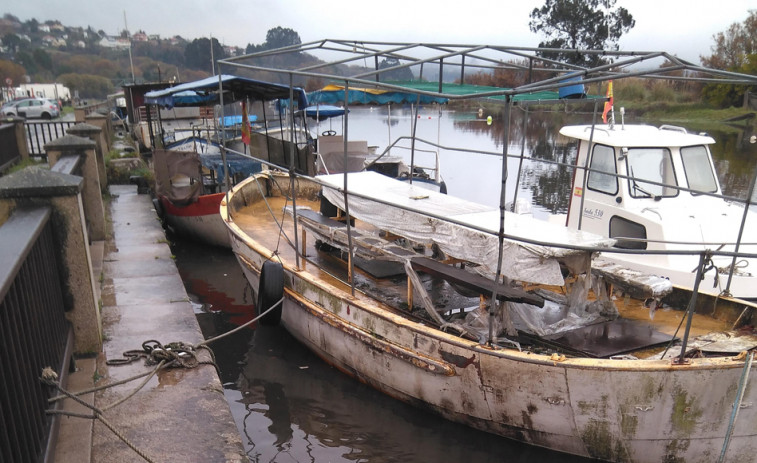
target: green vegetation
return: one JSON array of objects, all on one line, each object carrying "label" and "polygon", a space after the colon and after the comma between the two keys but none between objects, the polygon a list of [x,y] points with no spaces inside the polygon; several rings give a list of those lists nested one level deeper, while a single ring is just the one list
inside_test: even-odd
[{"label": "green vegetation", "polygon": [[645,83],[639,79],[630,78],[614,81],[614,95],[616,110],[620,107],[624,107],[627,113],[635,115],[643,120],[668,123],[688,124],[699,123],[711,125],[734,118],[747,116],[755,111],[748,108],[744,108],[740,100],[738,106],[722,106],[714,105],[702,96],[707,85],[692,83],[686,85],[660,80]]},{"label": "green vegetation", "polygon": [[109,184],[130,184],[130,177],[137,176],[143,177],[151,187],[154,185],[154,175],[152,171],[146,164],[136,153],[124,153],[122,154],[115,150],[111,150],[105,157],[106,173]]},{"label": "green vegetation", "polygon": [[23,159],[16,164],[9,168],[6,174],[10,174],[24,169],[27,167],[39,165],[43,165],[43,167],[47,167],[47,165],[44,161],[40,160],[36,160],[32,158]]}]

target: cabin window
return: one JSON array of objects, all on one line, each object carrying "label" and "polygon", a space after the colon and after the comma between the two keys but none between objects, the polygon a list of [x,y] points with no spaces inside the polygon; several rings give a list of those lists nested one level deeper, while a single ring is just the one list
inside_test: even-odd
[{"label": "cabin window", "polygon": [[587,185],[589,189],[612,195],[618,194],[618,187],[616,173],[617,173],[615,161],[614,149],[610,147],[602,145],[595,145],[590,165],[591,172],[589,172]]},{"label": "cabin window", "polygon": [[681,148],[681,157],[683,164],[685,173],[689,188],[699,191],[713,193],[717,193],[717,183],[711,167],[707,150],[705,146],[700,145],[698,146]]},{"label": "cabin window", "polygon": [[[646,249],[647,245],[646,241],[636,241],[638,240],[647,240],[646,228],[640,224],[618,216],[614,216],[610,218],[609,227],[609,237],[617,239],[615,247],[626,249]],[[625,240],[619,238],[632,238],[635,240]]]},{"label": "cabin window", "polygon": [[627,161],[630,195],[635,198],[666,197],[673,197],[678,195],[677,182],[669,149],[665,148],[646,148],[632,148],[628,150]]}]

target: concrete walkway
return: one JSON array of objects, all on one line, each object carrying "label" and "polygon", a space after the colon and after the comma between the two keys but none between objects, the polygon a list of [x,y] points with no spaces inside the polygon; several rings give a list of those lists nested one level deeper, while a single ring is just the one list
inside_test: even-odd
[{"label": "concrete walkway", "polygon": [[[142,349],[142,342],[156,340],[162,343],[181,342],[197,345],[203,338],[149,195],[137,195],[136,186],[114,185],[109,188],[113,198],[111,205],[111,239],[104,245],[101,294],[104,338],[103,353],[96,362],[78,360],[79,373],[72,375],[72,390],[119,381],[152,369],[140,359],[128,365],[108,366],[104,361],[121,358],[124,351]],[[106,420],[153,462],[246,462],[247,458],[214,366],[202,365],[193,369],[180,368],[164,370],[152,378],[145,387],[123,403],[103,413]],[[99,463],[132,462],[147,461],[130,448],[100,421],[90,422],[91,455],[65,453],[86,450],[76,434],[87,436],[85,419],[66,418],[61,427],[61,438],[56,460]],[[144,379],[134,381],[98,392],[94,396],[95,406],[101,409],[129,395]],[[203,351],[200,358],[207,361],[210,356]],[[70,445],[78,439],[78,445]]]}]

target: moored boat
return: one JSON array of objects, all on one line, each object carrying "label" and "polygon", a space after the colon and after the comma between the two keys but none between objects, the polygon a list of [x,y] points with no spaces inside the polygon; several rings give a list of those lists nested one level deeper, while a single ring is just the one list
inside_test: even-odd
[{"label": "moored boat", "polygon": [[[447,192],[447,187],[441,176],[439,153],[438,147],[431,146],[422,148],[407,142],[414,138],[402,137],[393,143],[390,136],[389,144],[378,154],[376,144],[369,145],[367,140],[358,140],[351,138],[345,141],[344,136],[332,128],[331,119],[345,115],[345,109],[332,105],[339,103],[366,105],[372,108],[385,106],[387,114],[387,126],[391,127],[391,105],[410,106],[413,116],[413,132],[415,132],[415,125],[420,117],[419,112],[421,105],[440,107],[448,102],[449,98],[425,96],[421,98],[413,92],[395,90],[391,91],[373,88],[349,88],[331,84],[308,94],[310,106],[303,111],[307,116],[318,121],[329,119],[329,129],[324,131],[316,139],[316,171],[320,174],[328,174],[346,172],[373,171],[435,191]],[[403,156],[396,153],[404,153],[411,158],[412,168]],[[346,148],[347,156],[343,156]]]},{"label": "moored boat", "polygon": [[[468,289],[492,296],[485,285],[466,282],[477,275],[436,261],[413,250],[383,242],[378,233],[369,234],[357,219],[355,240],[362,241],[358,262],[382,246],[384,259],[389,252],[409,258],[411,267],[429,272],[422,276],[402,276],[403,264],[383,278],[374,277],[386,261],[375,258],[354,269],[355,293],[347,282],[347,262],[330,252],[329,246],[345,245],[338,238],[347,225],[316,213],[319,184],[297,179],[298,191],[289,190],[288,176],[270,173],[250,177],[232,190],[229,206],[222,202],[221,213],[232,236],[232,247],[248,280],[258,291],[259,310],[266,310],[283,295],[279,318],[289,332],[328,363],[390,395],[480,429],[560,451],[614,461],[659,461],[667,453],[687,461],[711,460],[721,449],[732,411],[731,406],[750,363],[737,354],[688,359],[681,365],[666,359],[640,359],[629,356],[672,339],[651,326],[620,318],[553,335],[520,349],[508,343],[486,344],[488,324],[477,325],[488,313],[477,311],[478,299],[436,291],[447,284],[468,284]],[[741,411],[729,445],[733,456],[753,452],[755,412],[749,405]],[[574,335],[602,350],[609,347],[610,357],[569,354],[582,347],[568,342],[561,351],[559,338]],[[537,312],[541,296],[502,288],[506,299]],[[291,216],[282,213],[288,194],[296,199],[302,225],[294,229]],[[754,336],[747,336],[729,349],[740,351],[754,346]],[[438,318],[424,312],[418,299],[431,298],[433,310],[439,310]],[[757,397],[757,389],[745,388],[740,403],[750,405]],[[642,339],[621,335],[636,329],[655,336]],[[300,261],[293,250],[296,235],[311,237],[299,243]],[[454,314],[461,314],[457,320],[473,319],[467,324],[454,326]],[[414,293],[408,296],[407,286],[420,277]],[[587,304],[577,314],[596,310]],[[638,348],[615,346],[629,341]],[[552,313],[568,309],[551,306]],[[443,277],[427,277],[437,270]],[[735,334],[727,339],[737,343]]]},{"label": "moored boat", "polygon": [[[741,313],[719,314],[720,319],[695,313],[696,283],[687,311],[658,310],[652,321],[656,301],[672,288],[667,279],[625,269],[592,271],[595,253],[611,251],[616,239],[543,222],[505,211],[504,192],[499,207],[490,207],[427,190],[370,172],[309,176],[271,171],[256,174],[235,186],[220,208],[239,264],[258,296],[258,308],[265,323],[281,323],[293,336],[328,363],[391,396],[481,430],[571,454],[612,461],[633,462],[686,461],[753,461],[757,445],[756,389],[752,385],[752,350],[757,346],[751,306],[743,305]],[[473,95],[503,96],[506,121],[515,95],[562,85],[568,80],[562,75],[516,89],[487,90]],[[453,57],[476,55],[482,47],[440,45],[432,48],[445,51],[445,67]],[[624,284],[652,302],[650,306],[615,296],[609,286]],[[378,44],[352,42],[327,45],[372,54]],[[505,191],[508,138],[505,131],[502,184]],[[701,250],[695,278],[700,279],[707,267]],[[323,198],[337,208],[333,214],[320,212]],[[417,59],[440,65],[441,57]],[[603,69],[580,71],[589,77]],[[385,54],[395,54],[396,43]],[[411,45],[401,49],[406,58]]]},{"label": "moored boat", "polygon": [[[712,161],[709,147],[715,141],[705,134],[693,134],[680,127],[666,126],[658,127],[620,124],[612,125],[563,127],[559,133],[579,142],[576,164],[589,166],[588,176],[578,169],[573,181],[571,201],[566,222],[569,227],[588,231],[618,239],[617,248],[652,251],[672,251],[658,254],[649,253],[607,254],[605,258],[624,266],[668,278],[676,287],[693,289],[698,256],[692,253],[675,254],[675,251],[717,249],[723,251],[754,253],[757,249],[757,215],[746,206],[724,197]],[[749,257],[711,256],[711,268],[699,291],[716,296],[732,296],[744,299],[757,299],[757,260]]]},{"label": "moored boat", "polygon": [[[218,214],[219,205],[229,185],[263,169],[264,162],[285,162],[284,153],[288,151],[288,140],[278,139],[272,143],[266,133],[253,132],[245,144],[225,137],[233,136],[240,124],[247,124],[251,132],[250,121],[257,117],[245,113],[243,117],[227,116],[220,119],[220,127],[211,133],[210,129],[205,130],[207,136],[203,138],[200,131],[169,144],[165,139],[161,141],[167,148],[153,150],[152,162],[155,175],[156,208],[166,224],[177,234],[215,246],[229,247],[228,234]],[[149,92],[145,95],[145,103],[166,108],[216,105],[223,102],[232,103],[243,101],[250,104],[290,98],[290,89],[286,86],[228,75],[182,84],[166,89]],[[308,146],[297,150],[301,160],[297,166],[312,163]],[[232,145],[244,152],[224,151],[225,145]],[[248,145],[260,159],[254,159],[247,154]],[[227,85],[225,96],[221,90],[219,80]],[[306,101],[304,93],[298,92],[302,101]],[[225,174],[229,179],[228,185],[224,180]]]}]

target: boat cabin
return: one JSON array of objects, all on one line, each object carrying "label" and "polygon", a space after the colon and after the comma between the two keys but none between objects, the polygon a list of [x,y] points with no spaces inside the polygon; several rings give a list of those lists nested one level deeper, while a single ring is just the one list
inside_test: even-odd
[{"label": "boat cabin", "polygon": [[[643,125],[598,126],[564,126],[559,133],[578,142],[576,164],[566,225],[570,228],[583,230],[616,239],[616,248],[644,251],[691,251],[691,255],[607,254],[610,259],[623,262],[633,268],[668,278],[677,286],[692,288],[694,276],[691,270],[696,267],[697,253],[707,249],[733,249],[740,237],[741,222],[745,215],[744,206],[724,200],[708,147],[716,141],[706,135],[688,133],[684,128],[669,126],[656,127]],[[713,262],[718,269],[714,284],[703,285],[703,289],[718,295],[723,290],[732,258],[722,255]],[[735,278],[729,291],[738,297],[756,297],[757,289],[748,281]],[[746,266],[740,269],[741,277],[751,277]],[[743,235],[742,243],[755,242]]]}]

